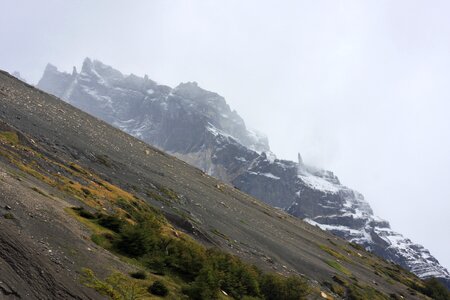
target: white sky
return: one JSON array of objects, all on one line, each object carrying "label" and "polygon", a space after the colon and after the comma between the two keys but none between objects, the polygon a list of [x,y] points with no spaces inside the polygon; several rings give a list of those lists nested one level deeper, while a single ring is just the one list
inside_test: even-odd
[{"label": "white sky", "polygon": [[174,86],[181,82],[196,81],[204,88],[222,94],[231,106],[238,111],[250,126],[267,134],[273,151],[281,158],[296,159],[297,152],[301,152],[305,161],[334,171],[343,183],[362,192],[373,207],[376,214],[390,221],[393,228],[429,248],[443,265],[450,267],[450,32],[450,1],[375,0],[371,1],[239,1],[235,0],[211,1],[95,1],[89,0],[49,1],[0,0],[0,68],[11,72],[17,70],[31,83],[37,83],[46,64],[50,61],[61,69],[70,71],[73,65],[80,66],[84,57],[96,58],[126,73],[145,74],[160,83]]}]

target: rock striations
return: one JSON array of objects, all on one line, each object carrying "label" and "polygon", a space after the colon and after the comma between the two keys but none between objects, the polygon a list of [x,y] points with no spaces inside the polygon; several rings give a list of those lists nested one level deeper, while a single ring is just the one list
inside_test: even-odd
[{"label": "rock striations", "polygon": [[134,136],[196,166],[209,174],[227,182],[269,204],[348,240],[362,245],[367,249],[410,270],[422,278],[433,277],[441,278],[450,287],[450,274],[426,249],[391,229],[388,222],[375,216],[369,204],[360,193],[342,185],[332,172],[305,165],[299,154],[298,162],[277,159],[270,150],[267,138],[261,134],[249,130],[240,116],[228,106],[224,98],[217,94],[200,88],[196,82],[183,83],[174,88],[157,84],[146,76],[126,75],[96,60],[86,58],[79,74],[75,68],[71,74],[58,71],[56,67],[48,65],[37,87],[52,94]]}]

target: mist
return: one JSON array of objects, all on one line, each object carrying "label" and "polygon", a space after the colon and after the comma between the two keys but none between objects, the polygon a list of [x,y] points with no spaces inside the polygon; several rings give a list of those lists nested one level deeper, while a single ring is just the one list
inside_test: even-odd
[{"label": "mist", "polygon": [[80,67],[85,56],[98,59],[126,73],[145,74],[159,83],[174,86],[181,82],[197,81],[201,87],[219,93],[244,119],[249,127],[257,129],[268,136],[272,150],[279,158],[295,160],[299,151],[306,163],[331,170],[338,175],[342,183],[363,193],[377,215],[390,221],[392,228],[428,248],[444,266],[449,267],[450,229],[450,130],[450,25],[448,1],[390,1],[132,1],[19,1],[2,2],[4,14],[0,20],[0,68],[10,72],[17,71],[30,83],[36,84],[48,62],[70,72],[73,65]]}]

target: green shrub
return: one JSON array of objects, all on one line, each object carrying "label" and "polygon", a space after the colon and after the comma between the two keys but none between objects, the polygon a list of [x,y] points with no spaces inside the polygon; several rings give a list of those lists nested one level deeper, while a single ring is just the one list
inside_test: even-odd
[{"label": "green shrub", "polygon": [[204,248],[194,243],[181,240],[174,240],[167,240],[162,243],[162,250],[168,254],[165,260],[166,265],[188,280],[192,280],[198,275],[200,271],[206,263],[206,255]]},{"label": "green shrub", "polygon": [[143,258],[143,264],[153,273],[159,275],[165,275],[167,268],[166,262],[165,261],[165,257],[161,255],[155,255],[155,253],[151,254],[153,255],[148,255]]},{"label": "green shrub", "polygon": [[435,278],[432,278],[424,280],[425,286],[422,290],[423,293],[433,299],[438,300],[446,300],[450,299],[450,294],[446,287],[437,279]]},{"label": "green shrub", "polygon": [[72,209],[80,216],[87,219],[96,219],[96,216],[82,207],[73,207]]},{"label": "green shrub", "polygon": [[140,257],[154,249],[158,244],[160,238],[156,229],[152,227],[152,224],[144,222],[137,225],[133,225],[127,224],[120,233],[120,238],[116,244],[116,248],[121,252],[132,257]]},{"label": "green shrub", "polygon": [[113,231],[117,233],[121,231],[124,225],[124,221],[118,217],[116,216],[101,214],[98,219],[98,224]]},{"label": "green shrub", "polygon": [[155,295],[164,297],[164,296],[168,295],[169,291],[165,284],[162,282],[158,280],[157,280],[148,288],[148,292],[149,292]]},{"label": "green shrub", "polygon": [[138,271],[130,273],[130,275],[132,278],[144,280],[147,278],[147,274],[143,271],[141,270],[139,271]]},{"label": "green shrub", "polygon": [[91,195],[91,191],[89,189],[82,187],[81,190],[85,195],[86,196],[90,196]]},{"label": "green shrub", "polygon": [[92,234],[91,236],[91,240],[96,244],[104,248],[109,249],[112,245],[113,238],[111,238],[111,236],[105,233],[103,234]]},{"label": "green shrub", "polygon": [[267,274],[263,276],[261,284],[261,290],[263,295],[266,300],[275,300],[280,299],[293,300],[304,299],[310,293],[309,288],[307,282],[303,279],[297,276],[293,276],[286,278],[273,274]]},{"label": "green shrub", "polygon": [[209,299],[213,300],[218,298],[219,289],[220,287],[219,283],[218,274],[210,267],[204,267],[200,272],[195,281],[188,286],[183,289],[184,293],[189,296],[190,299],[197,300],[209,300]]}]

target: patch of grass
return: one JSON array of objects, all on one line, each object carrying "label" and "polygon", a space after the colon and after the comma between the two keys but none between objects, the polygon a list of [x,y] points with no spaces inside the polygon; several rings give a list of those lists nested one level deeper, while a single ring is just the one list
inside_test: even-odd
[{"label": "patch of grass", "polygon": [[16,132],[12,131],[0,131],[0,139],[2,142],[6,142],[13,145],[18,145],[19,143],[19,138]]},{"label": "patch of grass", "polygon": [[336,270],[346,275],[350,276],[351,274],[351,272],[346,268],[336,261],[332,260],[326,260],[325,262],[330,266]]},{"label": "patch of grass", "polygon": [[148,190],[147,192],[146,190],[146,195],[157,201],[162,203],[166,205],[168,205],[171,203],[162,196],[158,193],[154,191]]},{"label": "patch of grass", "polygon": [[14,215],[11,213],[6,213],[2,216],[6,219],[11,219],[9,220],[14,219],[15,219]]},{"label": "patch of grass", "polygon": [[42,171],[38,171],[34,169],[36,167],[34,162],[27,165],[20,162],[16,162],[16,164],[20,170],[21,170],[34,177],[39,180],[43,181],[51,186],[55,186],[55,181],[51,178],[45,174],[46,173]]},{"label": "patch of grass", "polygon": [[365,300],[369,299],[378,300],[386,300],[390,298],[386,295],[370,286],[357,283],[352,283],[343,278],[336,274],[333,278],[334,283],[331,284],[331,290],[337,294],[347,299],[356,300]]},{"label": "patch of grass", "polygon": [[327,238],[327,241],[334,246],[338,246],[336,243],[329,238]]},{"label": "patch of grass", "polygon": [[377,263],[373,263],[374,272],[380,276],[385,278],[388,283],[392,284],[396,282],[402,283],[408,287],[420,292],[423,292],[424,282],[414,275],[404,270],[404,269],[397,265],[392,264],[388,266],[384,266]]},{"label": "patch of grass", "polygon": [[97,245],[107,249],[112,247],[112,241],[114,241],[114,236],[110,234],[106,233],[102,233],[104,234],[92,234],[91,236],[91,240]]},{"label": "patch of grass", "polygon": [[349,242],[349,245],[353,248],[360,251],[365,251],[364,247],[360,245],[353,242]]},{"label": "patch of grass", "polygon": [[385,300],[389,299],[389,297],[379,291],[375,289],[370,286],[366,286],[357,284],[352,284],[348,286],[347,287],[347,298],[345,299],[354,300],[364,300],[368,299],[375,300]]},{"label": "patch of grass", "polygon": [[48,197],[48,195],[44,192],[38,188],[36,187],[32,187],[31,189],[36,192],[44,196]]},{"label": "patch of grass", "polygon": [[170,199],[176,201],[179,199],[178,194],[169,188],[165,187],[159,187],[160,191]]},{"label": "patch of grass", "polygon": [[342,284],[338,284],[335,282],[327,282],[329,281],[326,282],[325,281],[323,285],[327,287],[334,293],[342,297],[344,297],[346,293],[345,285],[344,287]]},{"label": "patch of grass", "polygon": [[332,249],[331,248],[324,245],[319,245],[320,248],[329,254],[338,259],[344,261],[349,261],[349,259],[347,257]]},{"label": "patch of grass", "polygon": [[228,241],[231,241],[229,237],[226,235],[222,233],[218,230],[216,229],[211,230],[212,233]]},{"label": "patch of grass", "polygon": [[97,217],[97,216],[93,214],[84,208],[82,207],[73,207],[72,210],[74,211],[80,216],[87,219],[96,219]]},{"label": "patch of grass", "polygon": [[101,226],[92,219],[88,219],[80,216],[74,208],[65,208],[66,212],[88,228],[94,234],[100,235],[106,233],[115,235],[114,234],[114,232],[108,229]]},{"label": "patch of grass", "polygon": [[92,270],[88,269],[83,269],[81,279],[82,283],[86,286],[94,289],[101,294],[115,300],[125,299],[136,300],[141,298],[147,295],[145,288],[140,284],[138,282],[134,281],[123,274],[118,272],[114,272],[103,281],[97,278]]}]

